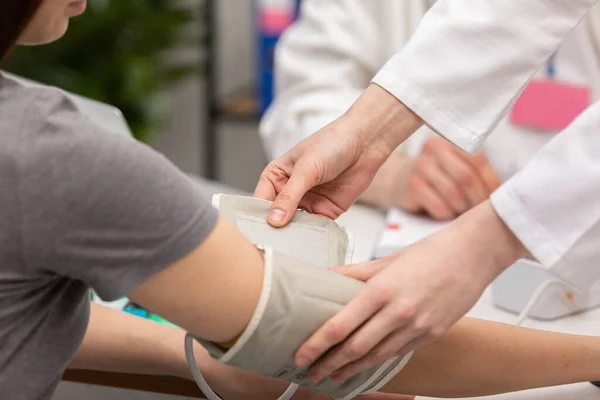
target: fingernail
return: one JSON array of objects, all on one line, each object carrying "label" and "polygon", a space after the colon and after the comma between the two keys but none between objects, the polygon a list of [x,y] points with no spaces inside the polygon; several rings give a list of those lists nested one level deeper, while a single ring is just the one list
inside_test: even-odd
[{"label": "fingernail", "polygon": [[343,380],[341,374],[333,374],[331,377],[331,378],[333,381],[337,381],[338,382]]},{"label": "fingernail", "polygon": [[319,374],[311,374],[310,373],[309,378],[312,382],[317,383],[323,380],[323,376],[322,376]]},{"label": "fingernail", "polygon": [[304,357],[299,357],[296,359],[296,363],[297,367],[302,368],[303,368],[309,365],[310,361],[308,358]]},{"label": "fingernail", "polygon": [[273,222],[282,222],[286,216],[286,212],[282,210],[276,209],[272,209],[269,213],[269,220]]}]

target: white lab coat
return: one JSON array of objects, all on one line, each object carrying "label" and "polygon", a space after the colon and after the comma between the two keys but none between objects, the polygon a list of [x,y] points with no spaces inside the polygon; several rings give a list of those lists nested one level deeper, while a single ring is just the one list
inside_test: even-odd
[{"label": "white lab coat", "polygon": [[[302,19],[285,33],[278,46],[275,59],[276,99],[263,119],[260,130],[269,156],[276,158],[300,141],[342,114],[366,88],[375,74],[389,59],[406,45],[422,18],[435,0],[303,0]],[[484,150],[501,178],[505,181],[525,165],[537,151],[558,132],[542,132],[512,125],[505,117],[484,145]],[[590,30],[591,24],[586,21],[569,35],[555,56],[556,76],[559,81],[591,86],[594,100],[600,98],[600,60],[596,55],[595,42]],[[420,153],[424,140],[436,134],[431,129],[423,128],[400,148],[412,156]],[[536,73],[543,77],[545,68]]]},{"label": "white lab coat", "polygon": [[[422,117],[428,125],[466,151],[475,151],[499,123],[528,81],[596,2],[592,0],[537,0],[517,1],[495,0],[440,0],[425,17],[409,44],[386,64],[373,80],[378,83]],[[574,285],[586,289],[600,277],[600,104],[596,102],[569,127],[541,150],[528,165],[492,195],[492,203],[499,215],[521,241],[538,260]]]},{"label": "white lab coat", "polygon": [[388,59],[399,51],[409,40],[421,19],[434,1],[423,0],[302,0],[301,19],[287,30],[279,41],[275,55],[275,100],[261,122],[260,130],[268,154],[275,159],[303,139],[341,115],[356,99],[369,84],[372,78]]},{"label": "white lab coat", "polygon": [[[410,42],[382,68],[373,81],[386,89],[423,118],[428,126],[466,151],[476,152],[496,127],[502,127],[502,119],[529,80],[559,46],[583,18],[595,0],[439,0],[419,26]],[[305,16],[317,17],[302,21],[285,35],[283,43],[292,43],[287,50],[283,47],[277,55],[277,67],[287,61],[289,70],[287,77],[278,76],[279,97],[263,122],[262,131],[272,155],[280,154],[304,136],[308,135],[345,111],[366,85],[368,77],[389,54],[389,46],[401,46],[409,36],[417,21],[412,18],[421,1],[386,1],[388,13],[377,14],[383,1],[315,1],[314,7],[309,7],[310,0],[304,8]],[[520,172],[493,194],[492,203],[504,221],[537,259],[576,286],[586,288],[600,277],[600,171],[600,104],[586,112],[562,134],[555,138]],[[403,12],[398,20],[406,22],[391,41],[387,35],[394,23],[391,10]],[[328,46],[322,38],[324,34],[335,40],[335,47]],[[593,24],[585,29],[591,38],[598,25]],[[585,57],[594,57],[588,45]]]}]

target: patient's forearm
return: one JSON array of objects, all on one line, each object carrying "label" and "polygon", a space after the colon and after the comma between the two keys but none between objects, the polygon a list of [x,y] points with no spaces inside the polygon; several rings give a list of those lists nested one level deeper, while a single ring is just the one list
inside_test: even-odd
[{"label": "patient's forearm", "polygon": [[[92,303],[89,325],[82,343],[68,368],[72,370],[84,370],[131,374],[172,376],[186,379],[192,381],[192,376],[185,357],[184,344],[185,331],[179,328],[162,324]],[[201,345],[195,344],[194,352],[196,361],[205,378],[214,389],[228,388],[233,390],[243,386],[238,382],[241,378],[248,380],[254,378],[258,379],[265,389],[273,387],[275,392],[281,389],[281,382],[263,378],[253,373],[239,371],[221,364],[214,360]]]},{"label": "patient's forearm", "polygon": [[[185,359],[183,347],[185,332],[180,329],[150,321],[99,305],[92,304],[89,324],[83,341],[69,367],[71,369],[84,369],[98,371],[138,374],[178,376],[184,378],[191,378]],[[205,351],[198,349],[197,354],[197,360],[202,368],[206,369],[211,361],[209,356]]]},{"label": "patient's forearm", "polygon": [[600,377],[600,338],[569,335],[523,328],[487,321],[471,319],[463,319],[439,340],[416,351],[408,364],[383,390],[384,392],[405,393],[436,397],[464,397],[488,395],[532,388],[596,380]]},{"label": "patient's forearm", "polygon": [[[189,397],[201,397],[201,393],[194,382],[185,358],[184,343],[185,331],[175,327],[164,325],[92,303],[90,321],[83,341],[68,369],[96,371],[125,374],[135,374],[135,382],[130,378],[106,378],[110,375],[88,373],[84,374],[66,374],[76,381],[92,384],[106,384],[107,379],[110,385],[126,383],[127,388],[156,391],[163,393],[175,393]],[[238,370],[217,362],[197,343],[194,351],[197,364],[212,389],[230,399],[259,398],[275,398],[285,390],[287,383],[262,376],[254,372]],[[153,379],[156,375],[182,378],[186,380],[175,380]],[[315,400],[323,398],[315,395]],[[301,391],[306,395],[308,391]]]}]

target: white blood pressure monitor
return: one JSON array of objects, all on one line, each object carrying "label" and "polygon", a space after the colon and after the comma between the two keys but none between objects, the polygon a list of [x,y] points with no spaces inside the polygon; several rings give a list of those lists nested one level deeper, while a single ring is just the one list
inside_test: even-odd
[{"label": "white blood pressure monitor", "polygon": [[[582,292],[572,288],[560,278],[537,263],[529,260],[519,260],[496,279],[491,286],[493,302],[499,308],[516,313],[521,313],[528,305],[535,294],[537,299],[527,312],[528,317],[543,320],[551,320],[582,312],[600,306],[600,285],[594,285],[589,292]],[[541,287],[545,287],[543,292],[539,291]],[[547,282],[557,282],[551,285]]]}]

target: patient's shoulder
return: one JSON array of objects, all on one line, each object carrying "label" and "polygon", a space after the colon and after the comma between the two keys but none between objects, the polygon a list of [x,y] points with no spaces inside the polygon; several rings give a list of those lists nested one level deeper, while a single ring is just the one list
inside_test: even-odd
[{"label": "patient's shoulder", "polygon": [[43,130],[48,131],[52,126],[56,127],[66,122],[75,123],[86,122],[87,118],[67,93],[57,88],[34,83],[0,73],[0,113],[3,129],[3,135],[20,135],[21,139],[29,133],[38,133]]}]

